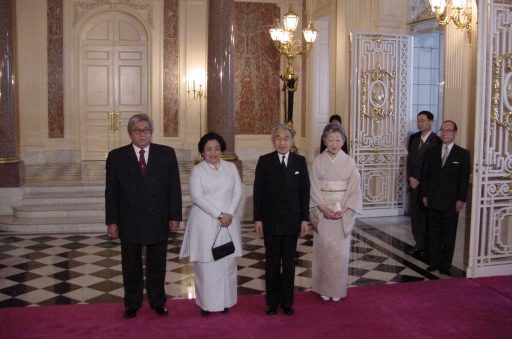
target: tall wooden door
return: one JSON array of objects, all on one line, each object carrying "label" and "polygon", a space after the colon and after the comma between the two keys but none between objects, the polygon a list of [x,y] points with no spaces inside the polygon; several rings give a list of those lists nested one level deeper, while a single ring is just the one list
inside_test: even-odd
[{"label": "tall wooden door", "polygon": [[356,162],[361,175],[361,181],[363,196],[363,215],[368,217],[377,216],[403,215],[406,192],[406,170],[405,165],[407,149],[407,117],[411,109],[412,57],[412,38],[407,35],[394,35],[355,33],[352,36],[352,50],[351,121],[352,137],[350,151]]},{"label": "tall wooden door", "polygon": [[101,160],[105,158],[108,151],[129,142],[129,138],[126,130],[127,122],[130,116],[137,113],[148,113],[148,80],[147,35],[142,25],[135,18],[120,12],[108,12],[91,19],[85,26],[81,35],[80,54],[80,82],[81,132],[82,160]]},{"label": "tall wooden door", "polygon": [[479,0],[478,6],[478,54],[475,143],[471,227],[470,254],[467,275],[473,277],[512,274],[512,30],[512,3],[508,1]]}]

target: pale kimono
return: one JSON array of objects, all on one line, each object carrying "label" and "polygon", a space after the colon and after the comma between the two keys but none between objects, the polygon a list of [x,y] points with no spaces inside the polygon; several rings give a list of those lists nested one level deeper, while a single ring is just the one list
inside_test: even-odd
[{"label": "pale kimono", "polygon": [[[340,150],[332,160],[326,151],[315,157],[310,173],[311,192],[310,197],[310,210],[311,220],[315,229],[313,243],[313,255],[311,289],[323,296],[334,298],[342,298],[346,296],[348,283],[348,272],[350,255],[351,235],[355,221],[355,215],[362,212],[362,199],[360,185],[360,176],[354,160]],[[325,205],[335,211],[340,210],[346,210],[340,220],[325,219],[318,206]]]},{"label": "pale kimono", "polygon": [[[180,253],[180,258],[188,257],[194,266],[194,275],[196,298],[196,304],[204,310],[209,311],[221,311],[234,305],[237,301],[237,257],[242,256],[240,222],[236,212],[241,199],[242,191],[241,181],[236,166],[232,163],[220,160],[220,166],[216,170],[205,161],[203,161],[192,168],[189,183],[190,194],[193,204],[190,212]],[[217,219],[221,212],[233,215],[232,224],[228,227],[229,233],[222,227],[216,242],[217,246],[229,241],[231,237],[235,247],[235,253],[214,262],[211,248],[216,238],[220,223]]]}]

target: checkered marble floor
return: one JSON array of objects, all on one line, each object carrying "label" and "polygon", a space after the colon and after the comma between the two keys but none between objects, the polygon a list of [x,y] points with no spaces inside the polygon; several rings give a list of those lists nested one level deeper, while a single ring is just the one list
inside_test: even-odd
[{"label": "checkered marble floor", "polygon": [[[103,234],[89,234],[73,235],[69,234],[33,235],[5,234],[0,233],[0,307],[49,305],[56,304],[94,303],[122,301],[123,293],[119,240],[111,241]],[[424,280],[443,279],[448,277],[426,271],[427,264],[403,253],[412,246],[364,222],[358,222],[353,236],[349,274],[350,287]],[[247,224],[242,227],[243,256],[238,263],[238,291],[239,295],[264,294],[264,250],[263,241],[253,230],[253,225]],[[183,232],[172,233],[169,241],[167,261],[166,290],[169,298],[194,298],[194,288],[193,269],[191,264],[178,258]],[[298,242],[297,252],[295,290],[307,290],[310,286],[313,235],[309,234]],[[462,276],[463,272],[454,267],[452,274]]]}]

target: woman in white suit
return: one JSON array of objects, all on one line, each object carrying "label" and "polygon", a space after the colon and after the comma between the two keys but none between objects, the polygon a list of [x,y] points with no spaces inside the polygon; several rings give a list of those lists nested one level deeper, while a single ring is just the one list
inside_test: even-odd
[{"label": "woman in white suit", "polygon": [[[220,159],[221,154],[226,148],[226,144],[223,138],[217,133],[211,132],[204,135],[198,143],[198,149],[204,160],[193,167],[189,181],[190,194],[193,204],[189,217],[179,258],[188,257],[193,264],[196,298],[196,303],[201,309],[201,316],[206,317],[212,312],[220,311],[227,314],[229,310],[237,301],[237,258],[242,255],[240,227],[240,221],[236,214],[242,193],[241,181],[236,166],[231,163]],[[235,247],[235,252],[214,262],[212,254],[212,246],[219,232],[215,245],[217,246],[229,241],[231,237]]]}]

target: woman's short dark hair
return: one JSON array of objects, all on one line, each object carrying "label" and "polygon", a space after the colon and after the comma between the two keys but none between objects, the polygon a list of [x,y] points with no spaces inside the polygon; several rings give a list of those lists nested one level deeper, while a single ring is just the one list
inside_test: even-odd
[{"label": "woman's short dark hair", "polygon": [[216,140],[220,143],[221,152],[224,152],[226,149],[226,143],[223,137],[217,133],[215,132],[210,132],[202,136],[198,144],[198,150],[201,155],[203,155],[205,146],[210,140]]},{"label": "woman's short dark hair", "polygon": [[329,119],[329,123],[335,122],[335,121],[339,123],[340,125],[342,122],[342,121],[341,117],[337,114],[332,114],[334,115],[331,115]]}]

